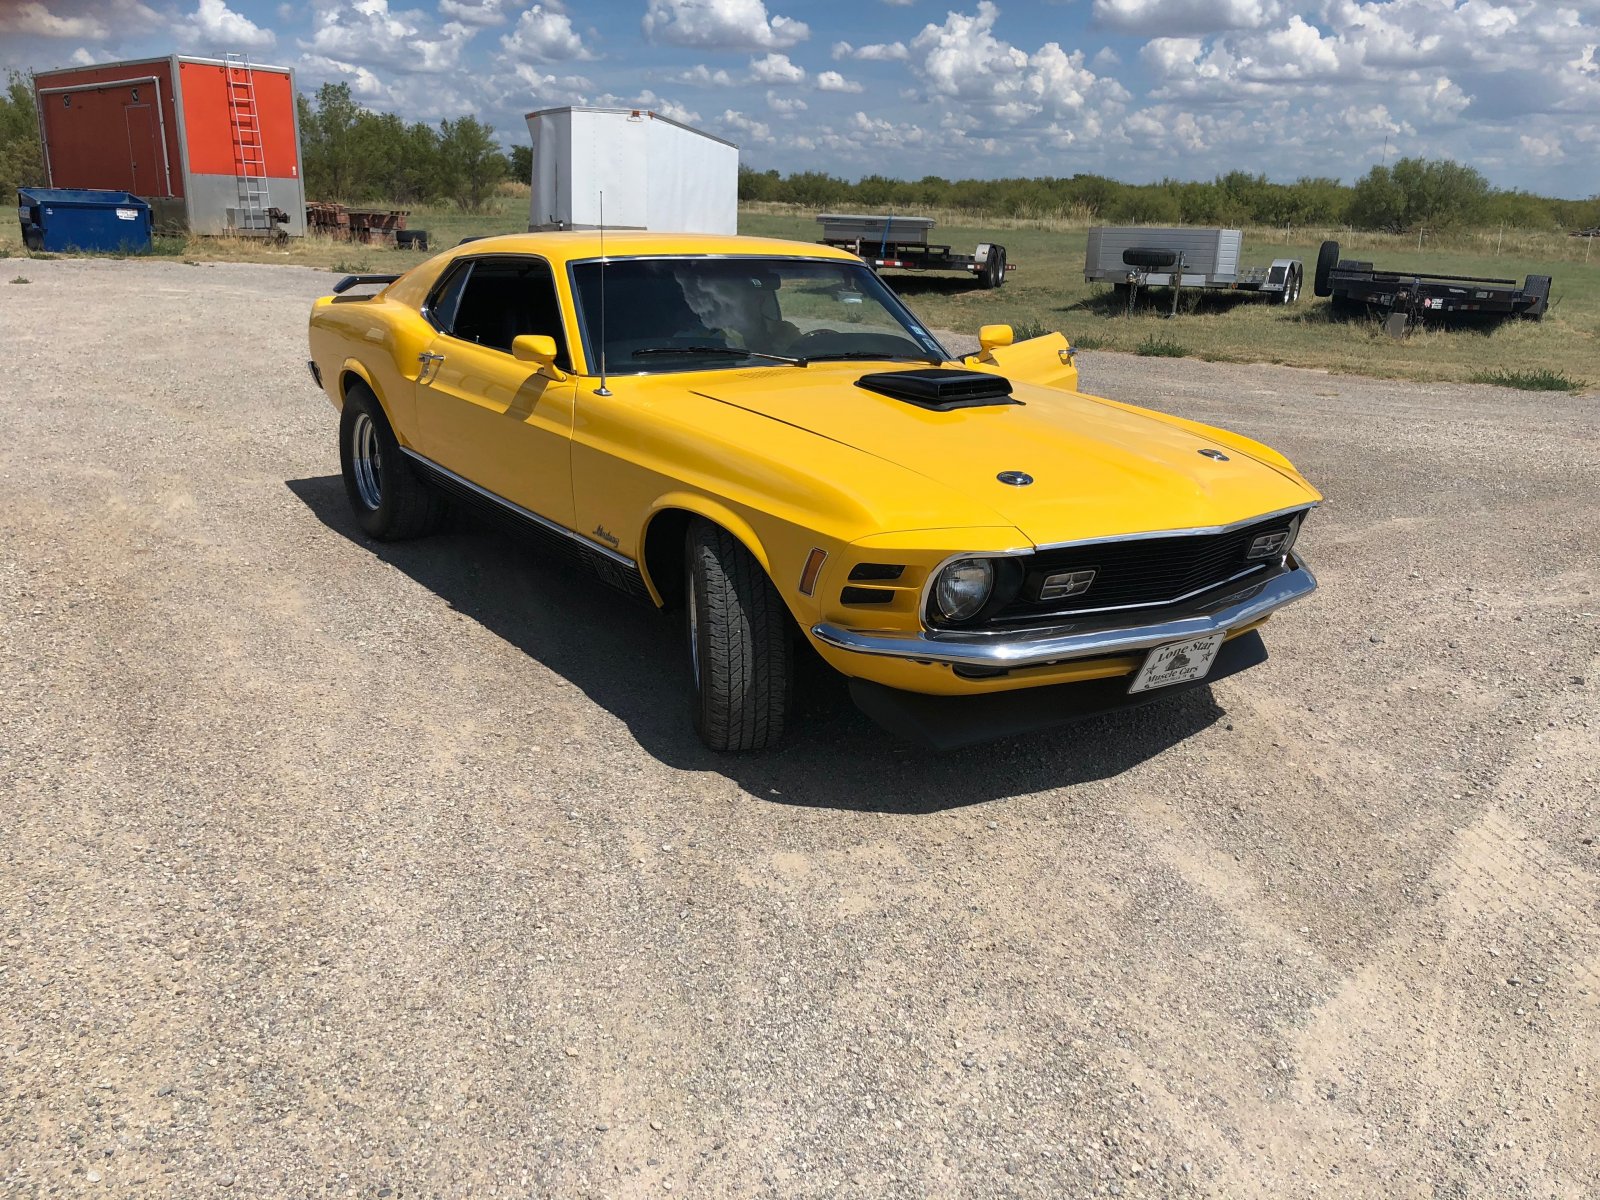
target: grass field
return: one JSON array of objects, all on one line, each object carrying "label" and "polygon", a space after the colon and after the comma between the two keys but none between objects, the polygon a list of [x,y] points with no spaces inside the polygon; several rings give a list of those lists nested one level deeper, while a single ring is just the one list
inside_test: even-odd
[{"label": "grass field", "polygon": [[[981,226],[958,214],[930,214],[940,217],[937,239],[964,251],[982,241],[1002,242],[1015,269],[1000,292],[982,291],[960,277],[891,273],[886,276],[924,320],[936,327],[974,333],[981,324],[1003,322],[1028,330],[1060,330],[1081,348],[1191,356],[1213,361],[1266,362],[1391,378],[1507,383],[1539,379],[1541,386],[1600,388],[1600,252],[1591,252],[1590,239],[1489,229],[1457,233],[1446,239],[1395,236],[1334,230],[1246,230],[1244,261],[1252,265],[1287,256],[1303,259],[1308,275],[1300,302],[1290,308],[1237,295],[1191,295],[1179,317],[1166,318],[1164,293],[1155,292],[1156,304],[1128,317],[1113,303],[1109,288],[1082,281],[1087,226],[1069,221],[1000,220]],[[1399,342],[1386,336],[1376,321],[1331,321],[1327,302],[1313,297],[1310,276],[1323,237],[1339,238],[1345,256],[1370,259],[1380,267],[1423,268],[1448,274],[1515,278],[1536,272],[1554,277],[1550,312],[1542,322],[1513,321],[1487,330],[1421,331]],[[306,238],[279,250],[248,239],[159,239],[157,255],[179,259],[263,261],[324,267],[335,272],[396,272],[424,259],[425,254]],[[413,209],[409,227],[428,229],[435,249],[453,245],[464,236],[525,230],[527,200],[514,192],[497,196],[489,212],[468,215],[453,208]],[[761,206],[740,211],[741,233],[813,241],[819,231],[811,213]],[[0,237],[0,255],[26,257],[15,231]]]}]

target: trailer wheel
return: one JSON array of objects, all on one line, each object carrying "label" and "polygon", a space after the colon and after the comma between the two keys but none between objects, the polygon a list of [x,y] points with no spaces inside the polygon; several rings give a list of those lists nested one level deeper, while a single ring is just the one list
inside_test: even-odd
[{"label": "trailer wheel", "polygon": [[1331,295],[1329,276],[1339,259],[1339,242],[1328,239],[1321,244],[1314,276],[1314,294],[1319,297],[1327,297]]},{"label": "trailer wheel", "polygon": [[1300,272],[1296,269],[1291,269],[1284,280],[1284,288],[1279,297],[1281,305],[1288,306],[1293,304],[1298,300],[1301,290],[1302,284]]},{"label": "trailer wheel", "polygon": [[980,286],[988,291],[1003,286],[1006,276],[1006,252],[1004,247],[999,245],[991,245],[987,259],[980,277]]}]

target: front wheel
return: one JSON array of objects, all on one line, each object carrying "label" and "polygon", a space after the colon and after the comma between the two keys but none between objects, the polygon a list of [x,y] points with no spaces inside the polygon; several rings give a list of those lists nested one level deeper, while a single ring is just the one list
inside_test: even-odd
[{"label": "front wheel", "polygon": [[787,610],[760,564],[731,533],[708,521],[699,520],[689,530],[687,540],[686,601],[687,637],[694,691],[695,728],[704,744],[715,751],[754,751],[774,745],[782,735],[790,693],[793,662]]},{"label": "front wheel", "polygon": [[403,455],[380,404],[370,392],[360,385],[351,387],[345,396],[340,425],[341,466],[349,502],[363,531],[375,539],[387,541],[418,537],[435,531],[443,514],[443,499],[423,482]]}]

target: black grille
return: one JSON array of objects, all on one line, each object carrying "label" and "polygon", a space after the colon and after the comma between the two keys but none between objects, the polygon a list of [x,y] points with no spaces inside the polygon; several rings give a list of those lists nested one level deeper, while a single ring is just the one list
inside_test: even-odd
[{"label": "black grille", "polygon": [[[1036,620],[1040,617],[1135,606],[1167,604],[1277,563],[1280,554],[1252,561],[1245,558],[1253,541],[1262,534],[1287,530],[1295,515],[1287,513],[1219,534],[1160,537],[1040,551],[1026,560],[1023,583],[1015,597],[992,613],[981,623],[1015,624]],[[1095,569],[1095,578],[1086,592],[1065,599],[1043,600],[1038,598],[1045,579],[1054,574]]]}]

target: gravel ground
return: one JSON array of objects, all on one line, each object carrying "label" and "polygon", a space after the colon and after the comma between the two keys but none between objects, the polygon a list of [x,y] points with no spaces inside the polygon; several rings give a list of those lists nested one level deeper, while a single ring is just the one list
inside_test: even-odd
[{"label": "gravel ground", "polygon": [[1600,886],[1600,622],[1596,399],[1085,353],[1085,387],[1252,432],[1287,452],[1331,497],[1302,542],[1324,589],[1271,623],[1272,662],[1204,691],[1058,735],[929,759],[879,737],[826,678],[808,688],[806,727],[778,754],[723,759],[701,751],[688,728],[674,630],[656,614],[470,523],[427,542],[381,547],[358,536],[338,482],[334,415],[303,370],[306,304],[331,277],[288,267],[14,259],[0,265],[8,352],[0,394],[0,829],[0,1195],[467,1196],[1591,1197],[1600,1192]]}]

